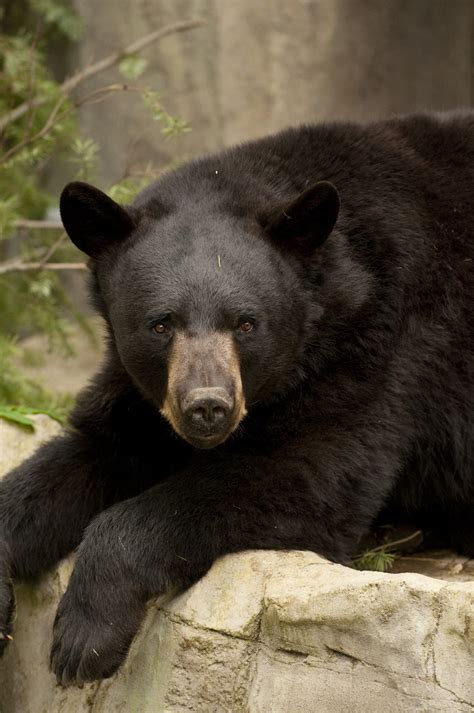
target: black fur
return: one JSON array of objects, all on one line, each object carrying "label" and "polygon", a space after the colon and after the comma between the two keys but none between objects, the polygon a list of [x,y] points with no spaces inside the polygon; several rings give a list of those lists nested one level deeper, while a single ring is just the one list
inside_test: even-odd
[{"label": "black fur", "polygon": [[[347,562],[375,518],[387,507],[435,524],[461,552],[474,556],[473,386],[474,114],[414,115],[367,125],[337,124],[299,127],[183,166],[144,191],[128,211],[117,210],[95,189],[76,183],[63,195],[62,214],[66,228],[91,258],[93,296],[109,327],[108,354],[100,373],[80,396],[67,433],[49,443],[0,483],[0,624],[0,632],[9,632],[13,604],[8,577],[35,577],[78,546],[77,563],[55,623],[52,664],[60,682],[79,682],[108,676],[120,665],[142,618],[147,599],[174,588],[183,589],[202,576],[220,554],[251,548],[311,549],[337,562]],[[217,330],[235,334],[248,414],[234,434],[214,450],[197,450],[178,437],[159,413],[167,387],[167,364],[175,333],[197,334]],[[251,320],[255,328],[247,335],[234,330],[241,319]],[[171,326],[164,335],[155,334],[153,324],[164,321]]]}]

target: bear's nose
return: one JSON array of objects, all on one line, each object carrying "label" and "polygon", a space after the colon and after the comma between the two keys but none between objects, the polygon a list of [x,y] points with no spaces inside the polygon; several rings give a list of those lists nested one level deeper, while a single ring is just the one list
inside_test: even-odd
[{"label": "bear's nose", "polygon": [[197,434],[215,434],[224,431],[227,427],[232,412],[233,404],[233,399],[224,388],[216,387],[208,387],[204,388],[197,388],[188,393],[183,404],[183,414],[187,425],[190,430]]}]

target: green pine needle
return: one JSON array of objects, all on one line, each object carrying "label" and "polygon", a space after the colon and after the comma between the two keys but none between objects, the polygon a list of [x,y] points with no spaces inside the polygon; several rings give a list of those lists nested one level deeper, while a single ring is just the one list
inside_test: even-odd
[{"label": "green pine needle", "polygon": [[395,560],[395,555],[384,548],[379,550],[368,550],[365,552],[357,559],[353,563],[354,567],[359,570],[366,570],[384,572],[391,568]]}]

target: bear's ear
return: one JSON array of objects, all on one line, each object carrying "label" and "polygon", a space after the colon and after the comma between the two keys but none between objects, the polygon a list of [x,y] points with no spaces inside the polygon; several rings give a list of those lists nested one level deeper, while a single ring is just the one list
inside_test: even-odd
[{"label": "bear's ear", "polygon": [[280,208],[266,226],[266,230],[274,242],[283,247],[287,247],[309,257],[330,235],[337,221],[340,202],[338,193],[334,185],[326,181],[321,181],[309,188],[290,204]]},{"label": "bear's ear", "polygon": [[135,227],[133,218],[126,210],[97,188],[82,182],[73,182],[66,185],[62,192],[60,199],[60,213],[65,230],[74,244],[83,252],[92,257],[96,257],[106,248],[127,238]]}]

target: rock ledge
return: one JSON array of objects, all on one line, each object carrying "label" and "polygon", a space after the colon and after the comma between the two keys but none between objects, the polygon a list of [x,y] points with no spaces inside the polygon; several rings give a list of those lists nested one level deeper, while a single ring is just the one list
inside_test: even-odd
[{"label": "rock ledge", "polygon": [[[149,612],[124,667],[111,680],[78,688],[61,689],[47,667],[53,615],[73,565],[70,559],[35,586],[18,586],[18,612],[14,641],[0,663],[0,713],[235,713],[327,713],[348,711],[352,713],[465,712],[474,710],[474,581],[446,581],[412,573],[388,574],[360,572],[330,563],[310,552],[271,552],[255,551],[224,557],[216,563],[206,577],[182,595],[160,599],[150,605]],[[0,424],[0,475],[4,463],[11,467],[16,456],[25,457],[25,438],[31,439],[31,447],[57,429],[44,417],[38,417],[35,439],[9,424]],[[14,445],[18,437],[24,446]]]}]

